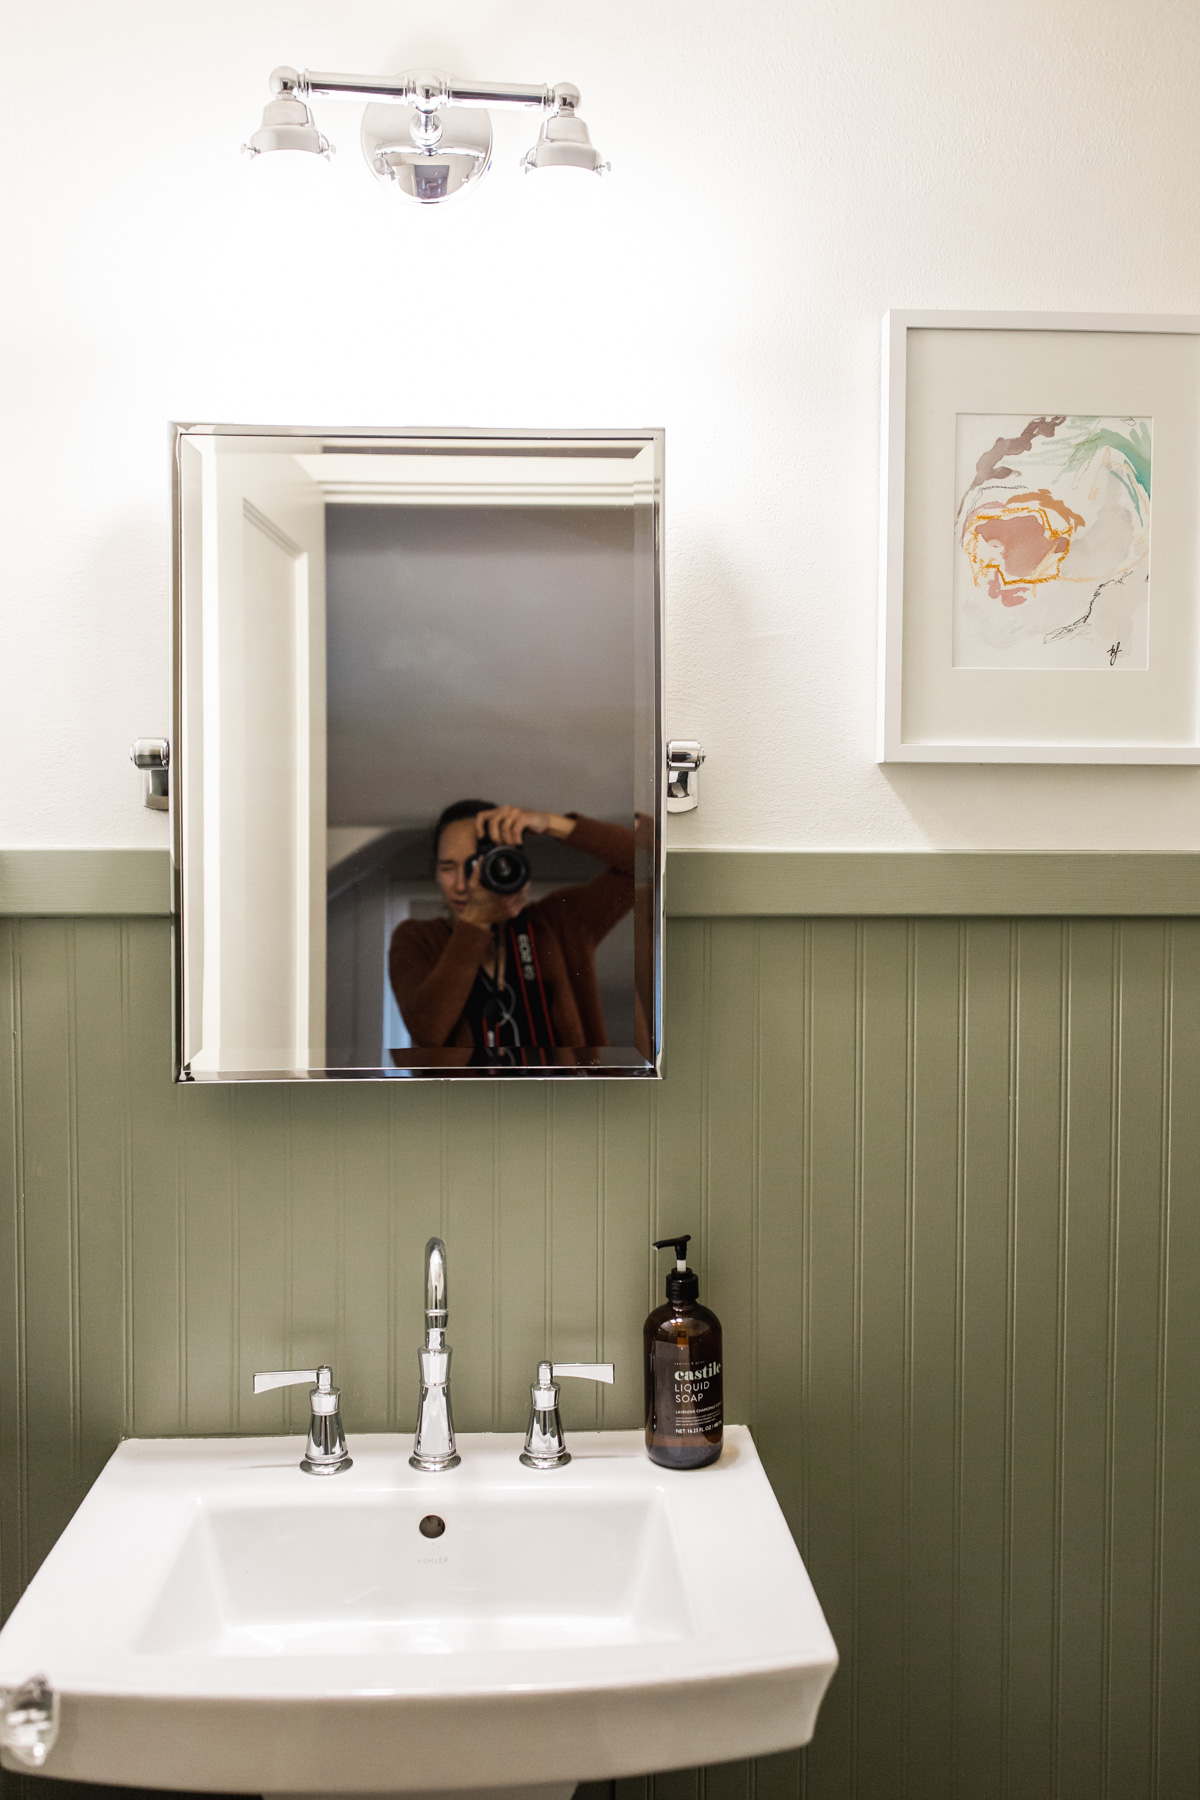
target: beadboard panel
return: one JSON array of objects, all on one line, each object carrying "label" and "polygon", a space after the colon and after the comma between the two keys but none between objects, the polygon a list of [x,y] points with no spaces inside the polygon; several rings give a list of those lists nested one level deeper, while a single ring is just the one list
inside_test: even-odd
[{"label": "beadboard panel", "polygon": [[1130,1800],[1194,1800],[1200,1778],[1194,1695],[1200,1690],[1200,1206],[1200,920],[1181,919],[803,918],[673,920],[668,933],[666,1080],[661,1084],[174,1087],[170,1079],[170,924],[154,917],[0,920],[0,1090],[5,1116],[0,1213],[0,1583],[9,1609],[121,1435],[303,1430],[304,1395],[250,1396],[253,1368],[333,1361],[350,1432],[413,1425],[423,1242],[439,1230],[451,1248],[456,1419],[461,1429],[520,1429],[538,1355],[616,1360],[615,1388],[563,1392],[568,1429],[639,1422],[641,1319],[657,1297],[646,1242],[663,1231],[691,1230],[705,1294],[726,1324],[727,1416],[751,1424],[843,1656],[808,1752],[618,1784],[610,1800]]}]

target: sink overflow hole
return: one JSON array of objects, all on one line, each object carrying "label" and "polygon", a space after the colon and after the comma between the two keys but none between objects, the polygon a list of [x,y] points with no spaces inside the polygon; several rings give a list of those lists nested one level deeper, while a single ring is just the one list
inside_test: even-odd
[{"label": "sink overflow hole", "polygon": [[425,1515],[420,1521],[419,1530],[423,1536],[431,1539],[440,1537],[446,1529],[444,1520],[435,1514]]}]

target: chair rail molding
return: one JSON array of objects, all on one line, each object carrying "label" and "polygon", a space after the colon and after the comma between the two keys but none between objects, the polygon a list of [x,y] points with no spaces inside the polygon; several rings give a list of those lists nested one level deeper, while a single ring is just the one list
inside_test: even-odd
[{"label": "chair rail molding", "polygon": [[[1200,852],[876,851],[674,850],[667,857],[666,910],[677,918],[847,916],[1192,916],[1200,914]],[[165,849],[21,849],[0,850],[0,916],[167,916],[173,911],[171,854]]]}]

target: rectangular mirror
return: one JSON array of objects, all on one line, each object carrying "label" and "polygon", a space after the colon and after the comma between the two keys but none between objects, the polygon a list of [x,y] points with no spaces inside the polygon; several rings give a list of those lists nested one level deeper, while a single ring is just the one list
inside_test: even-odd
[{"label": "rectangular mirror", "polygon": [[317,431],[192,424],[175,426],[175,709],[171,785],[177,888],[178,1079],[192,1081],[503,1076],[507,1078],[656,1077],[660,1069],[663,750],[661,730],[662,432]]}]

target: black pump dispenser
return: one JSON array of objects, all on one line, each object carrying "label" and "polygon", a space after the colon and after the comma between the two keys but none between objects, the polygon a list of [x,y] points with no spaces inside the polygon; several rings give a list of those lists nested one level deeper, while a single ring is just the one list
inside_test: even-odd
[{"label": "black pump dispenser", "polygon": [[655,1250],[673,1248],[677,1261],[666,1277],[666,1303],[650,1313],[644,1327],[645,1436],[648,1455],[658,1465],[679,1470],[701,1468],[718,1460],[723,1443],[722,1330],[716,1315],[698,1302],[699,1277],[685,1263],[690,1233],[654,1241]]},{"label": "black pump dispenser", "polygon": [[698,1299],[699,1289],[698,1276],[686,1265],[686,1250],[692,1234],[685,1234],[678,1238],[666,1238],[654,1241],[654,1249],[674,1248],[676,1255],[676,1265],[668,1274],[666,1280],[666,1299],[673,1303],[693,1303]]}]

